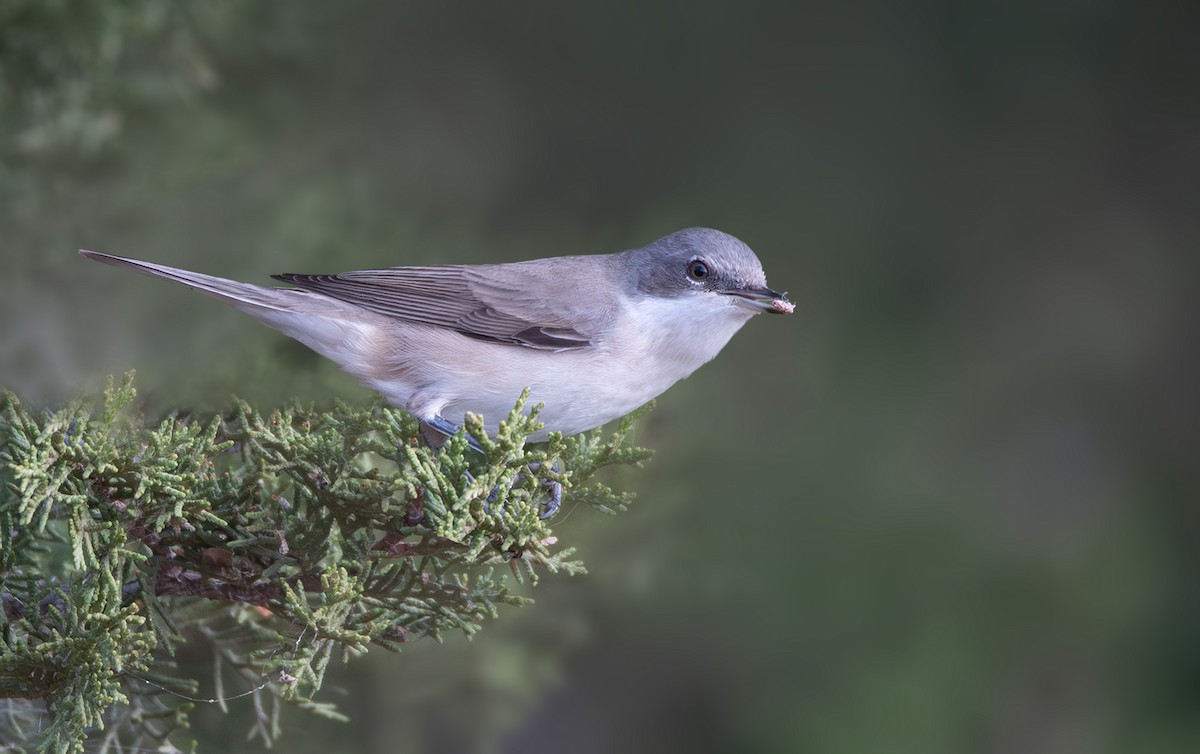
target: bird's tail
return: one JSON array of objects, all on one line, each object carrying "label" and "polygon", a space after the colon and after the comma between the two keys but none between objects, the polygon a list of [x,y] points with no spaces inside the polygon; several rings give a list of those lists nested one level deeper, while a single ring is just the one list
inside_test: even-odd
[{"label": "bird's tail", "polygon": [[86,257],[109,265],[131,269],[140,273],[180,283],[205,294],[225,301],[251,314],[263,309],[285,312],[292,310],[291,302],[286,296],[287,291],[259,286],[161,265],[83,249],[78,252]]},{"label": "bird's tail", "polygon": [[161,265],[92,251],[79,250],[83,256],[108,264],[179,283],[230,304],[261,322],[297,340],[361,378],[372,373],[372,345],[379,334],[372,320],[379,317],[358,307],[318,294],[296,289],[264,287]]}]

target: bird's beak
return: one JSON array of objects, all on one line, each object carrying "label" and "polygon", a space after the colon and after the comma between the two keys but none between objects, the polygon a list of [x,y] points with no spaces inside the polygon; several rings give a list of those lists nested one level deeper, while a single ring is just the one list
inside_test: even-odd
[{"label": "bird's beak", "polygon": [[794,304],[786,299],[785,295],[764,287],[747,287],[720,291],[721,294],[733,297],[734,303],[744,306],[758,312],[790,314],[794,311]]}]

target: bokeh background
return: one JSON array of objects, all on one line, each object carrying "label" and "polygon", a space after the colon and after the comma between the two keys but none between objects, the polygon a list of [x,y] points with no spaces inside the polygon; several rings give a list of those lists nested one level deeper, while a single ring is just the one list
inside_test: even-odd
[{"label": "bokeh background", "polygon": [[[556,532],[590,565],[589,577],[544,579],[531,608],[507,610],[478,637],[357,658],[334,674],[322,696],[353,716],[348,725],[288,713],[280,749],[291,752],[1179,752],[1200,751],[1200,439],[1196,430],[1200,188],[1200,6],[1187,1],[841,2],[221,3],[9,0],[0,9],[0,383],[30,401],[59,402],[108,375],[136,367],[148,411],[224,408],[232,392],[268,407],[288,399],[369,401],[364,390],[301,347],[202,296],[77,258],[79,246],[260,282],[273,272],[328,272],[405,263],[482,262],[629,249],[691,224],[722,228],[756,248],[772,284],[798,302],[796,316],[753,320],[716,361],[666,394],[637,435],[658,457],[615,481],[640,495],[634,509],[615,518],[568,508]],[[225,714],[202,704],[193,721],[203,751],[254,751],[245,699]],[[197,648],[196,673],[211,667]]]}]

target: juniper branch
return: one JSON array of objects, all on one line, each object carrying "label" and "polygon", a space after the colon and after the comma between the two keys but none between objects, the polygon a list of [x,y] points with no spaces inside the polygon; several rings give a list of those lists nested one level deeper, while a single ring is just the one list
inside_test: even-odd
[{"label": "juniper branch", "polygon": [[[415,418],[379,403],[362,409],[340,404],[328,412],[298,405],[264,414],[239,401],[226,416],[171,416],[150,428],[136,409],[131,374],[96,401],[79,400],[58,411],[28,412],[11,393],[0,398],[0,588],[4,610],[0,633],[0,697],[43,702],[50,718],[36,745],[41,752],[80,751],[86,736],[107,724],[106,740],[165,742],[186,724],[187,703],[172,702],[166,691],[194,690],[194,682],[178,676],[169,655],[190,631],[210,638],[222,663],[248,679],[264,679],[261,691],[322,714],[338,714],[315,700],[330,659],[460,631],[472,636],[501,604],[522,605],[530,600],[512,589],[509,574],[536,581],[542,572],[582,573],[584,568],[538,516],[547,481],[561,482],[566,501],[610,512],[624,509],[630,499],[591,480],[599,469],[616,464],[641,465],[650,452],[626,444],[633,419],[624,420],[613,435],[552,436],[542,445],[526,445],[524,437],[538,427],[536,407],[526,413],[524,395],[492,438],[475,417],[436,454],[421,443]],[[484,450],[482,458],[468,448],[468,435]],[[260,723],[255,732],[268,737],[273,726]]]}]

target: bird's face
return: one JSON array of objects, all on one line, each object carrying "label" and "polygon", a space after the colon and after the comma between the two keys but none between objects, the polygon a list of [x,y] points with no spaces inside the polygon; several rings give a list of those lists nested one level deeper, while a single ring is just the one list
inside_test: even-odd
[{"label": "bird's face", "polygon": [[636,252],[630,267],[635,271],[637,288],[643,295],[686,303],[689,309],[718,311],[731,306],[743,318],[759,313],[791,313],[795,307],[784,295],[768,288],[761,264],[752,250],[738,239],[716,230],[692,228],[669,235]]}]

